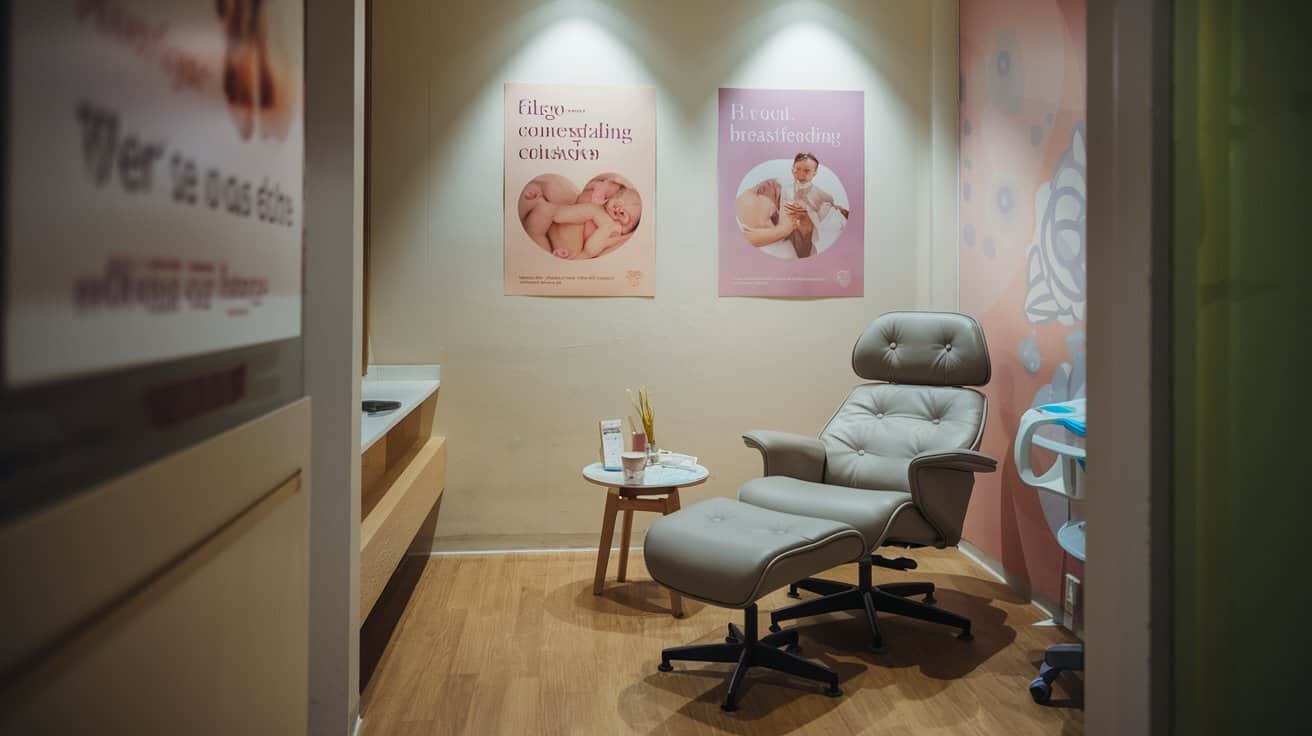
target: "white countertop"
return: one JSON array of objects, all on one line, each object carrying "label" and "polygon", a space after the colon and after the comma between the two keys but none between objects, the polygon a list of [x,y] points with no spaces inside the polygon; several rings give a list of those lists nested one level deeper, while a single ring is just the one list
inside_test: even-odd
[{"label": "white countertop", "polygon": [[372,415],[361,411],[361,453],[365,452],[425,400],[438,390],[440,383],[440,366],[432,365],[376,366],[371,364],[361,382],[361,400],[392,400],[402,402],[398,409]]}]

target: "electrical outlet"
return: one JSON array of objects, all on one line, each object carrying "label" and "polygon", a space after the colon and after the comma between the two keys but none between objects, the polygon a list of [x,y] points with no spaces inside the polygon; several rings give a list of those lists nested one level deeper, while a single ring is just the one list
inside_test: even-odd
[{"label": "electrical outlet", "polygon": [[1067,616],[1068,620],[1073,620],[1080,598],[1081,580],[1073,575],[1065,574],[1065,587],[1063,607],[1063,611]]}]

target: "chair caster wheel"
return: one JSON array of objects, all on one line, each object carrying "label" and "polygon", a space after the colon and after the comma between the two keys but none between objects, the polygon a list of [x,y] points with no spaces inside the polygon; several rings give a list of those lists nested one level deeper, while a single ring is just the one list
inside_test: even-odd
[{"label": "chair caster wheel", "polygon": [[924,605],[936,605],[937,601],[935,597],[931,594],[927,594],[923,600]]},{"label": "chair caster wheel", "polygon": [[1031,682],[1029,689],[1030,694],[1034,702],[1041,705],[1046,704],[1050,700],[1052,692],[1052,686],[1041,677]]},{"label": "chair caster wheel", "polygon": [[720,706],[722,711],[727,712],[734,712],[738,710],[737,705],[732,703],[725,703]]},{"label": "chair caster wheel", "polygon": [[796,591],[790,591],[785,594],[790,598],[799,599],[801,598],[800,593]]},{"label": "chair caster wheel", "polygon": [[835,685],[831,685],[829,688],[824,691],[824,695],[830,697],[835,698],[839,697],[843,695],[843,691]]},{"label": "chair caster wheel", "polygon": [[662,672],[669,672],[673,671],[673,667],[667,662],[663,662],[658,665],[658,670]]},{"label": "chair caster wheel", "polygon": [[798,643],[792,643],[785,646],[784,651],[791,654],[796,654],[801,653],[802,649]]},{"label": "chair caster wheel", "polygon": [[730,636],[726,636],[724,640],[725,644],[734,644],[739,643],[737,638]]},{"label": "chair caster wheel", "polygon": [[769,631],[773,633],[778,633],[782,631],[781,627],[776,623],[772,622],[769,627]]},{"label": "chair caster wheel", "polygon": [[956,638],[962,641],[972,641],[974,638],[973,634],[968,630],[965,630],[960,633]]}]

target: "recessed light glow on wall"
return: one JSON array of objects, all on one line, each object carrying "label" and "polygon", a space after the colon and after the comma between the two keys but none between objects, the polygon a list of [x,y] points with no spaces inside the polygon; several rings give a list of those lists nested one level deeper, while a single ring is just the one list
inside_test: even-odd
[{"label": "recessed light glow on wall", "polygon": [[[523,35],[528,40],[510,54],[504,70],[504,78],[514,80],[617,84],[635,84],[650,79],[650,72],[633,51],[610,27],[617,18],[611,17],[600,20],[592,17],[595,3],[569,2],[556,5],[581,7],[576,13],[559,13],[559,20],[536,26],[532,33]],[[535,12],[531,19],[540,21],[543,14]],[[614,10],[603,15],[615,16]]]},{"label": "recessed light glow on wall", "polygon": [[[740,24],[722,41],[730,62],[723,84],[733,86],[809,89],[864,89],[876,108],[899,91],[888,84],[887,78],[907,64],[906,53],[927,48],[928,37],[922,42],[883,28],[863,23],[826,3],[806,0],[775,4]],[[928,9],[916,9],[927,14]]]},{"label": "recessed light glow on wall", "polygon": [[868,63],[847,42],[843,37],[819,22],[806,20],[779,25],[777,31],[767,36],[744,57],[738,70],[749,73],[754,78],[770,79],[771,86],[782,88],[816,88],[818,80],[823,80],[819,86],[834,87],[835,83],[855,88],[865,82],[868,77]]}]

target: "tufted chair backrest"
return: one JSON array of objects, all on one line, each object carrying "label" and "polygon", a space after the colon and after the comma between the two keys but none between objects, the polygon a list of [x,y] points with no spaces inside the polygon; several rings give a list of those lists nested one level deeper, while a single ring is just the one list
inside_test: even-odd
[{"label": "tufted chair backrest", "polygon": [[879,316],[858,340],[853,352],[853,368],[860,377],[884,382],[856,386],[820,434],[826,449],[825,483],[878,490],[909,490],[908,465],[921,452],[978,448],[988,411],[984,395],[964,386],[985,385],[992,374],[983,330],[974,319],[957,313],[897,312]]}]

